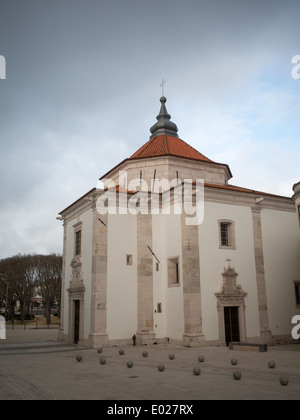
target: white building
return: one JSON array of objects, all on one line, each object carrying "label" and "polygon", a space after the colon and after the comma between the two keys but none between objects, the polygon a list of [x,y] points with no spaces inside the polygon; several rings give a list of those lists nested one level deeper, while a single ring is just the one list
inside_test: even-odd
[{"label": "white building", "polygon": [[[271,343],[291,340],[291,318],[300,312],[299,289],[296,285],[300,284],[300,247],[299,224],[293,199],[230,185],[232,175],[228,165],[214,162],[194,149],[178,137],[176,125],[171,122],[165,106],[166,99],[162,96],[160,111],[148,142],[129,158],[122,162],[101,178],[105,186],[104,191],[94,188],[60,213],[64,221],[63,283],[60,339],[69,342],[95,346],[132,343],[132,336],[136,334],[138,344],[169,341],[188,345],[227,344],[231,341],[241,341]],[[190,211],[198,204],[198,220]],[[203,182],[198,180],[204,180],[204,201],[202,200]],[[194,207],[184,206],[188,200]]]}]

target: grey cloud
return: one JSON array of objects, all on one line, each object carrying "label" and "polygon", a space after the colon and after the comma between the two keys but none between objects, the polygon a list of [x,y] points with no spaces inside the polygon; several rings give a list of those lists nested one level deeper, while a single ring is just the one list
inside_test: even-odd
[{"label": "grey cloud", "polygon": [[[300,31],[298,21],[300,6],[296,1],[276,1],[158,0],[20,0],[1,4],[0,27],[0,54],[5,56],[7,64],[7,80],[0,80],[0,140],[1,160],[0,215],[7,221],[1,226],[0,241],[0,257],[38,247],[53,251],[61,249],[61,228],[55,219],[57,213],[95,185],[99,177],[147,141],[159,109],[160,81],[163,76],[166,80],[167,108],[179,129],[179,135],[209,156],[226,152],[229,132],[224,133],[222,124],[213,119],[237,110],[239,103],[249,105],[249,89],[263,73],[266,79],[277,76],[284,89],[299,89],[300,83],[290,80],[290,56],[299,53]],[[216,144],[206,138],[213,130],[219,139]],[[239,128],[241,133],[254,129],[246,123]],[[291,117],[286,116],[281,123],[291,125]],[[295,137],[296,121],[289,135]],[[203,118],[215,126],[210,130]],[[15,222],[22,215],[22,224]],[[296,92],[290,101],[296,101]]]}]

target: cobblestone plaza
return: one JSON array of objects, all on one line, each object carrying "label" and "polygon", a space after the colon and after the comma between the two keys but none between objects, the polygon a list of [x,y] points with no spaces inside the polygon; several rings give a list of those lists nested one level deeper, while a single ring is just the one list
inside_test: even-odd
[{"label": "cobblestone plaza", "polygon": [[[292,400],[300,398],[300,344],[270,346],[265,353],[231,350],[225,347],[203,347],[193,348],[171,345],[125,346],[123,356],[119,352],[118,346],[103,348],[100,355],[96,349],[83,348],[76,345],[62,344],[57,341],[58,329],[35,329],[16,327],[14,330],[7,329],[7,339],[0,342],[0,400],[150,400],[164,401],[195,400]],[[279,381],[280,377],[288,377],[288,386],[282,386]],[[235,380],[232,376],[235,371],[241,372],[241,380]],[[202,370],[199,376],[192,372],[196,366]],[[270,369],[267,363],[272,359],[275,363],[275,368]],[[238,365],[231,365],[231,358],[237,359]],[[160,363],[166,367],[161,373],[158,369]],[[106,358],[106,363],[101,366],[99,358]],[[130,359],[134,365],[130,368],[126,365]],[[77,354],[82,356],[81,363],[76,360]],[[200,355],[204,357],[203,363],[197,359]],[[145,351],[149,354],[146,358],[142,355]],[[174,359],[168,356],[173,353]]]}]

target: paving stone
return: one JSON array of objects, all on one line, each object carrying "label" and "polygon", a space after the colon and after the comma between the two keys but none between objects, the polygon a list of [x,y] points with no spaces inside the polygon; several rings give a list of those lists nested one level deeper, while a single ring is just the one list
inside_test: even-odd
[{"label": "paving stone", "polygon": [[[217,347],[213,346],[201,347],[201,353],[205,358],[200,380],[192,373],[199,354],[199,348],[189,348],[168,344],[149,345],[149,358],[142,358],[143,346],[123,346],[128,360],[134,361],[134,375],[128,374],[128,369],[115,347],[103,347],[103,356],[107,361],[107,368],[99,366],[99,356],[96,350],[57,342],[57,331],[19,330],[7,331],[7,340],[0,340],[0,400],[153,400],[157,401],[170,400],[300,400],[300,344],[273,346],[268,346],[268,352],[236,352],[225,347]],[[227,361],[237,357],[242,377],[241,382],[233,380],[233,366]],[[164,374],[158,374],[157,366],[162,360],[166,360]],[[288,386],[281,386],[279,380],[282,376],[288,378]],[[276,369],[268,369],[269,360],[276,360]],[[170,353],[176,354],[176,363],[167,359]],[[78,363],[76,358],[78,354],[82,355],[84,363]]]}]

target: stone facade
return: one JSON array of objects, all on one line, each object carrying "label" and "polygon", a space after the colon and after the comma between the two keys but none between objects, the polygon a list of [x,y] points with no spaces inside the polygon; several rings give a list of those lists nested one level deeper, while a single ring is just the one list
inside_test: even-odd
[{"label": "stone facade", "polygon": [[[300,282],[300,252],[299,217],[295,213],[295,206],[300,208],[300,183],[295,185],[293,199],[233,186],[227,184],[232,175],[228,166],[207,160],[188,158],[184,150],[184,156],[164,155],[128,159],[115,167],[103,177],[105,187],[110,187],[107,180],[111,179],[118,188],[111,191],[115,198],[116,207],[114,214],[99,214],[97,204],[109,192],[95,188],[60,213],[64,223],[63,273],[60,339],[93,347],[131,344],[134,333],[139,345],[157,342],[170,342],[191,346],[210,344],[224,345],[229,342],[228,330],[235,329],[241,342],[271,343],[291,340],[291,318],[300,312],[295,298],[295,282]],[[170,193],[162,188],[152,194],[153,179],[159,184],[161,179],[182,181],[189,179],[192,184],[190,200],[194,206],[196,198],[195,181],[204,178],[203,216],[198,224],[188,224],[185,206],[178,212],[178,204],[183,203],[185,188],[177,190],[171,185],[169,208],[165,207],[163,198]],[[133,179],[144,180],[134,190],[141,191],[146,183],[148,187],[143,196],[144,207],[140,206],[141,201],[135,203],[135,214],[124,211],[134,196],[128,187]],[[165,109],[165,100],[162,104],[157,126],[162,133],[165,122],[171,143],[173,126]],[[159,205],[152,215],[151,204],[155,201]],[[156,140],[154,126],[151,139]],[[231,324],[231,314],[236,320]],[[225,269],[226,260],[231,262]]]},{"label": "stone facade", "polygon": [[292,198],[294,201],[296,206],[296,210],[298,215],[299,221],[299,229],[300,227],[300,182],[294,184],[293,188],[294,192],[294,194]]},{"label": "stone facade", "polygon": [[[205,179],[205,182],[214,184],[223,185],[227,184],[231,176],[226,165],[196,161],[172,156],[166,156],[162,157],[152,157],[145,159],[127,160],[123,163],[119,165],[101,178],[104,184],[104,188],[110,187],[112,180],[115,185],[126,189],[135,191],[137,189],[152,191],[153,180],[160,181],[164,180],[173,181],[179,179],[182,184],[186,180]],[[143,180],[140,188],[140,181],[141,175]],[[155,181],[153,186],[158,188],[158,185]],[[132,182],[137,179],[137,183]]]}]

